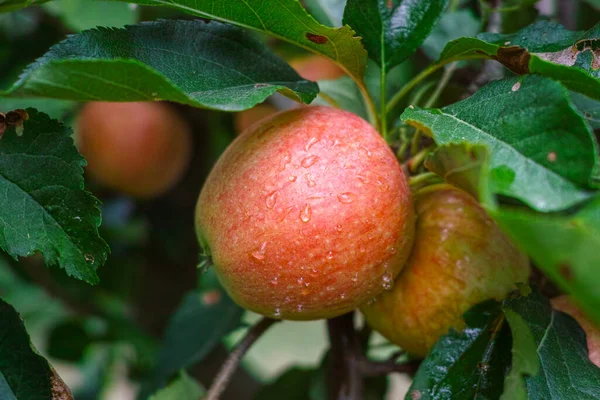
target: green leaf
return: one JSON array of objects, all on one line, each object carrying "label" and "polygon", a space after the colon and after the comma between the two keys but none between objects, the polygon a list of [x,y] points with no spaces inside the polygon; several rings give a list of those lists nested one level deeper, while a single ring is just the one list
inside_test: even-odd
[{"label": "green leaf", "polygon": [[475,36],[480,30],[480,21],[476,18],[471,10],[466,9],[444,14],[437,25],[435,25],[431,33],[423,43],[422,48],[426,55],[433,59],[438,59],[448,42],[464,36]]},{"label": "green leaf", "polygon": [[32,400],[66,400],[73,399],[69,389],[46,360],[33,348],[23,322],[17,312],[12,306],[0,299],[0,398],[5,399]]},{"label": "green leaf", "polygon": [[318,81],[320,92],[318,98],[311,104],[316,105],[334,105],[339,108],[349,111],[361,117],[366,120],[368,116],[367,110],[364,102],[361,96],[360,90],[354,81],[349,77],[343,77],[336,80]]},{"label": "green leaf", "polygon": [[188,293],[169,323],[158,359],[157,366],[150,386],[152,390],[163,386],[170,376],[180,370],[201,361],[219,342],[224,335],[239,326],[243,310],[232,301],[222,289],[213,289]]},{"label": "green leaf", "polygon": [[422,363],[415,376],[406,398],[424,400],[497,398],[502,389],[506,370],[510,363],[511,336],[507,325],[502,323],[503,319],[499,303],[491,300],[475,306],[465,314],[466,329],[459,333],[453,329],[439,340]]},{"label": "green leaf", "polygon": [[181,371],[179,377],[165,388],[156,393],[149,398],[149,400],[199,400],[204,393],[204,389],[192,378],[184,371]]},{"label": "green leaf", "polygon": [[353,27],[361,37],[371,59],[387,70],[399,64],[413,54],[423,42],[441,16],[449,0],[432,0],[428,1],[412,0],[348,0],[344,13],[344,23]]},{"label": "green leaf", "polygon": [[23,8],[38,5],[44,3],[50,0],[0,0],[0,13],[12,12]]},{"label": "green leaf", "polygon": [[510,309],[503,308],[503,312],[511,330],[513,340],[512,353],[512,366],[510,371],[506,378],[503,393],[499,400],[527,400],[528,398],[524,378],[528,376],[533,376],[539,374],[540,364],[537,354],[537,346],[527,323],[522,316]]},{"label": "green leaf", "polygon": [[138,10],[125,3],[105,2],[93,0],[56,0],[46,5],[46,9],[59,16],[66,26],[75,31],[80,31],[100,26],[121,27],[136,23],[138,18]]},{"label": "green leaf", "polygon": [[98,200],[84,190],[83,171],[85,160],[78,154],[71,137],[71,130],[33,109],[28,109],[29,120],[25,121],[23,134],[18,136],[14,127],[8,129],[0,141],[0,189],[3,194],[0,198],[0,247],[14,257],[31,255],[38,250],[44,255],[47,263],[60,265],[69,275],[90,283],[98,283],[96,268],[105,262],[109,250],[107,244],[97,235],[101,219]]},{"label": "green leaf", "polygon": [[119,0],[143,5],[170,7],[203,18],[212,19],[255,30],[284,40],[316,53],[324,55],[340,64],[358,83],[362,83],[367,56],[359,38],[355,37],[355,32],[349,27],[335,28],[329,28],[320,24],[312,17],[306,11],[297,0],[258,1],[236,0],[225,1],[221,0]]},{"label": "green leaf", "polygon": [[489,152],[487,147],[482,145],[471,145],[467,143],[455,144],[451,143],[437,148],[433,153],[429,155],[425,162],[425,166],[431,171],[439,175],[446,181],[464,190],[472,195],[484,204],[492,204],[495,202],[489,200]]},{"label": "green leaf", "polygon": [[311,400],[311,397],[307,389],[310,387],[315,375],[316,370],[294,367],[285,372],[273,382],[265,386],[255,395],[254,400],[280,400],[283,393],[286,393],[285,400]]},{"label": "green leaf", "polygon": [[600,101],[592,99],[579,93],[571,92],[571,99],[574,105],[581,114],[592,129],[600,129]]},{"label": "green leaf", "polygon": [[598,164],[597,144],[588,127],[569,101],[568,92],[558,83],[540,76],[530,76],[492,82],[467,99],[444,108],[427,110],[410,107],[403,113],[402,120],[424,131],[433,137],[437,144],[463,143],[485,145],[490,151],[490,192],[518,199],[537,210],[546,212],[566,209],[590,198],[590,193],[582,188],[592,184],[593,173]]},{"label": "green leaf", "polygon": [[21,77],[4,95],[19,97],[45,97],[81,101],[99,100],[110,101],[140,101],[167,100],[195,106],[232,111],[250,108],[277,91],[305,102],[312,102],[318,91],[317,84],[302,79],[287,63],[277,57],[261,42],[237,28],[217,23],[206,23],[202,21],[168,21],[164,20],[116,29],[100,28],[72,36],[55,46],[43,57],[28,67]]},{"label": "green leaf", "polygon": [[600,399],[600,369],[589,360],[586,340],[584,332],[574,319],[567,315],[552,309],[548,300],[535,290],[531,294],[515,299],[506,300],[503,304],[503,309],[521,317],[521,321],[526,323],[532,337],[535,342],[535,349],[539,357],[541,369],[537,375],[528,377],[526,382],[529,399]]},{"label": "green leaf", "polygon": [[600,197],[597,197],[574,215],[563,215],[557,214],[543,215],[516,208],[503,208],[491,213],[500,225],[533,260],[539,268],[566,292],[571,293],[574,298],[591,317],[600,322],[600,295],[598,288],[600,281],[597,271],[600,261]]},{"label": "green leaf", "polygon": [[321,24],[332,27],[341,27],[344,9],[346,4],[346,0],[305,0],[304,3],[311,15]]},{"label": "green leaf", "polygon": [[449,42],[440,56],[439,62],[444,63],[467,58],[488,58],[497,60],[517,74],[540,74],[559,81],[571,90],[582,93],[594,99],[600,99],[600,79],[597,67],[598,63],[598,58],[594,50],[600,40],[600,23],[587,32],[578,32],[570,31],[558,24],[546,21],[540,21],[512,34],[505,35],[485,33],[475,37],[465,37]]}]

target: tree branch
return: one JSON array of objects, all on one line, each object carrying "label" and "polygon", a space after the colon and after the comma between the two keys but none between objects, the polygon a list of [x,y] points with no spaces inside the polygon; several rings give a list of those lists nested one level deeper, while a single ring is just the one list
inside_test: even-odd
[{"label": "tree branch", "polygon": [[354,361],[356,352],[360,352],[360,345],[354,328],[353,313],[350,313],[328,320],[328,329],[331,346],[331,350],[329,362],[329,400],[360,400],[364,399],[364,381],[361,373]]},{"label": "tree branch", "polygon": [[220,396],[226,388],[232,376],[236,370],[238,368],[242,358],[256,340],[272,325],[279,321],[265,317],[250,329],[246,335],[233,351],[232,351],[220,370],[207,394],[204,398],[204,400],[218,400]]}]

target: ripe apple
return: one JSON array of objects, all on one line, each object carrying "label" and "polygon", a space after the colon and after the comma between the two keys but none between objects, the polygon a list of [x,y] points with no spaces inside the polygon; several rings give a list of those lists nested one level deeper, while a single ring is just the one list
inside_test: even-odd
[{"label": "ripe apple", "polygon": [[324,80],[333,80],[341,77],[345,75],[344,71],[334,62],[325,57],[316,55],[309,55],[311,56],[302,57],[291,60],[290,64],[302,78],[313,81]]},{"label": "ripe apple", "polygon": [[273,318],[300,320],[330,318],[350,311],[381,293],[399,272],[407,259],[413,239],[414,218],[409,187],[399,164],[389,147],[372,126],[354,114],[328,107],[304,107],[279,113],[246,131],[231,144],[215,165],[200,194],[196,211],[196,227],[200,243],[212,257],[219,279],[232,298],[242,307]]},{"label": "ripe apple", "polygon": [[511,290],[516,289],[515,282],[527,282],[530,270],[528,259],[513,245],[475,200],[468,194],[449,185],[444,184],[427,187],[415,193],[415,204],[417,216],[414,247],[407,265],[398,277],[392,290],[383,294],[373,303],[364,305],[361,309],[369,324],[392,342],[415,356],[424,357],[441,336],[452,327],[460,331],[464,325],[463,315],[471,306],[488,299],[503,299]]},{"label": "ripe apple", "polygon": [[586,334],[589,357],[590,361],[600,368],[600,328],[593,324],[572,301],[569,296],[563,295],[550,300],[551,301],[552,307],[568,314],[578,322]]},{"label": "ripe apple", "polygon": [[92,102],[85,105],[78,116],[76,124],[76,141],[80,151],[88,163],[86,170],[94,179],[109,188],[140,198],[148,198],[162,194],[173,186],[185,171],[191,156],[191,135],[189,125],[166,104],[145,102],[116,103],[106,102]]},{"label": "ripe apple", "polygon": [[235,130],[238,135],[246,130],[256,123],[274,114],[278,111],[276,107],[268,103],[263,103],[258,105],[257,105],[252,108],[235,114],[234,119]]}]

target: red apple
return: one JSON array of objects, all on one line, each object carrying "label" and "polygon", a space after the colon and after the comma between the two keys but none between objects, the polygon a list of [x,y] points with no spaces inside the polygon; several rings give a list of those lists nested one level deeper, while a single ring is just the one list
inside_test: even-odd
[{"label": "red apple", "polygon": [[592,323],[571,300],[569,296],[563,295],[550,300],[551,301],[552,307],[568,314],[578,322],[586,334],[589,357],[590,361],[600,368],[600,328]]},{"label": "red apple", "polygon": [[293,59],[290,64],[302,78],[313,81],[324,80],[333,80],[341,77],[345,75],[344,71],[334,62],[326,57],[315,55],[309,55],[309,56]]},{"label": "red apple", "polygon": [[236,139],[217,162],[201,191],[196,212],[196,226],[200,242],[212,258],[220,281],[233,299],[242,307],[273,318],[307,320],[334,317],[348,312],[382,292],[402,268],[409,253],[413,234],[414,216],[408,184],[398,162],[389,147],[372,126],[354,114],[328,107],[307,107],[282,112],[249,129]]},{"label": "red apple", "polygon": [[185,171],[191,156],[191,135],[189,126],[181,117],[165,104],[144,102],[122,103],[92,102],[85,105],[79,114],[76,125],[76,140],[80,151],[89,164],[86,170],[92,177],[107,187],[136,197],[145,198],[160,195],[172,187]]},{"label": "red apple", "polygon": [[511,291],[516,288],[515,283],[527,281],[530,269],[528,260],[506,237],[475,199],[468,194],[449,185],[434,185],[418,191],[415,195],[417,218],[414,247],[407,265],[398,277],[392,290],[383,294],[373,303],[364,305],[361,309],[370,325],[388,339],[416,357],[424,357],[441,336],[447,333],[451,327],[461,331],[465,324],[462,315],[471,307],[487,299],[502,299]]}]

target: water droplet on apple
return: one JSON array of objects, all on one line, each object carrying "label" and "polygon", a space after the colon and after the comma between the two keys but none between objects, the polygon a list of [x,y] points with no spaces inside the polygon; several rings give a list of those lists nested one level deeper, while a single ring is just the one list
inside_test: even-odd
[{"label": "water droplet on apple", "polygon": [[316,137],[312,137],[305,146],[305,151],[307,151],[308,152],[313,145],[320,141],[321,140]]},{"label": "water droplet on apple", "polygon": [[333,251],[329,251],[327,254],[326,258],[330,260],[333,259]]},{"label": "water droplet on apple", "polygon": [[362,246],[360,246],[359,250],[361,253],[365,253],[366,251],[366,249]]},{"label": "water droplet on apple", "polygon": [[288,152],[286,152],[283,157],[280,166],[281,171],[285,170],[286,166],[291,162],[291,154]]},{"label": "water droplet on apple", "polygon": [[365,176],[357,173],[356,178],[364,184],[368,184],[369,183],[369,179]]},{"label": "water droplet on apple", "polygon": [[281,312],[280,308],[275,308],[273,315],[274,317],[278,317],[281,316]]},{"label": "water droplet on apple", "polygon": [[345,293],[341,293],[340,296],[341,299],[345,299],[346,296]]},{"label": "water droplet on apple", "polygon": [[299,284],[303,284],[304,280],[303,277],[299,277],[297,281],[298,281]]},{"label": "water droplet on apple", "polygon": [[355,194],[348,192],[344,193],[341,193],[337,195],[338,200],[340,203],[347,204],[351,203],[355,200],[356,196]]},{"label": "water droplet on apple", "polygon": [[286,304],[291,302],[291,300],[289,296],[284,299],[284,300]]},{"label": "water droplet on apple", "polygon": [[386,270],[386,272],[382,275],[382,279],[383,283],[382,285],[385,290],[389,290],[392,288],[393,284],[393,277],[392,273]]},{"label": "water droplet on apple", "polygon": [[275,276],[271,281],[271,285],[276,286],[278,283],[278,276]]},{"label": "water droplet on apple", "polygon": [[298,304],[297,309],[298,312],[301,312],[303,310],[303,306],[302,304]]},{"label": "water droplet on apple", "polygon": [[372,155],[371,151],[365,146],[363,146],[365,145],[361,146],[363,150],[365,150],[367,157],[371,157]]},{"label": "water droplet on apple", "polygon": [[291,182],[295,182],[297,180],[297,176],[293,175],[290,175],[288,178],[289,181]]},{"label": "water droplet on apple", "polygon": [[378,189],[381,191],[386,191],[389,189],[389,185],[387,183],[382,177],[378,176],[377,179]]},{"label": "water droplet on apple", "polygon": [[308,173],[305,176],[307,181],[307,185],[310,187],[314,187],[316,184],[313,178],[312,179],[312,174]]},{"label": "water droplet on apple", "polygon": [[252,257],[253,257],[259,261],[264,260],[267,242],[263,242],[260,247],[260,248],[251,253]]},{"label": "water droplet on apple", "polygon": [[307,223],[310,221],[312,214],[312,210],[310,205],[309,204],[305,204],[305,205],[301,211],[300,214],[300,219],[303,221],[301,222]]},{"label": "water droplet on apple", "polygon": [[319,159],[319,157],[314,155],[312,155],[305,158],[301,161],[301,166],[304,168],[308,168],[315,164]]},{"label": "water droplet on apple", "polygon": [[267,208],[272,209],[273,209],[276,203],[277,199],[278,191],[276,190],[268,194],[266,198],[266,204]]},{"label": "water droplet on apple", "polygon": [[358,273],[354,273],[352,278],[351,279],[353,283],[356,283],[358,280]]},{"label": "water droplet on apple", "polygon": [[336,224],[336,230],[339,232],[341,232],[343,228],[339,223],[337,226]]},{"label": "water droplet on apple", "polygon": [[393,255],[397,253],[397,249],[395,247],[391,247],[388,249],[389,253]]}]

